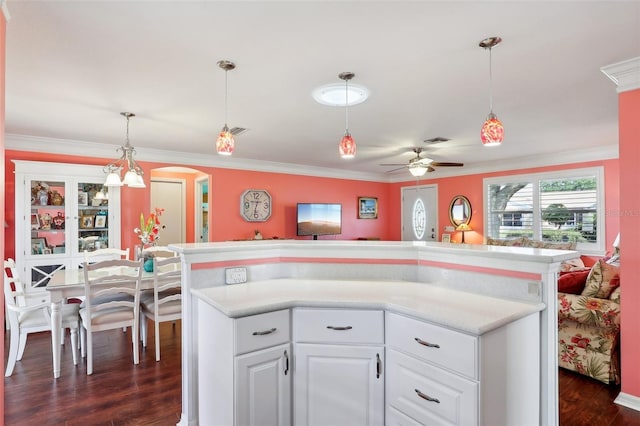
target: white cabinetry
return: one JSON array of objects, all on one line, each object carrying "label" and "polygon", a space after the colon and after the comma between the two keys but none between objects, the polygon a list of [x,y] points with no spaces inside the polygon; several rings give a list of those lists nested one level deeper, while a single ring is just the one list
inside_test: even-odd
[{"label": "white cabinetry", "polygon": [[384,317],[382,311],[325,309],[309,309],[295,308],[293,314],[295,367],[294,374],[294,425],[321,425],[384,425]]},{"label": "white cabinetry", "polygon": [[282,310],[235,319],[229,318],[204,302],[199,301],[197,307],[199,324],[198,335],[199,355],[198,359],[199,381],[199,424],[210,426],[250,426],[290,426],[291,420],[290,319],[289,310]]},{"label": "white cabinetry", "polygon": [[540,420],[539,407],[539,353],[537,344],[539,337],[538,317],[534,314],[513,322],[480,336],[472,336],[422,321],[393,313],[386,313],[387,358],[386,401],[386,424],[408,424],[451,425],[538,425]]},{"label": "white cabinetry", "polygon": [[76,268],[83,262],[83,250],[94,250],[100,247],[120,247],[120,188],[103,188],[105,175],[101,166],[38,162],[14,160],[16,173],[15,186],[15,227],[16,261],[28,292],[43,299],[47,298],[44,288],[55,271],[67,268]]}]

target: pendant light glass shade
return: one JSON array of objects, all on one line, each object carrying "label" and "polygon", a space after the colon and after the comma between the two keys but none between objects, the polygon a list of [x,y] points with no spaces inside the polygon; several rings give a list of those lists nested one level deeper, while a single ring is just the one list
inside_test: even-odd
[{"label": "pendant light glass shade", "polygon": [[219,134],[216,143],[216,150],[218,154],[228,156],[232,155],[234,150],[234,146],[235,142],[233,136],[226,125],[225,125]]},{"label": "pendant light glass shade", "polygon": [[228,110],[227,105],[228,91],[227,74],[229,70],[235,69],[235,65],[232,61],[222,60],[217,63],[219,67],[225,71],[225,123],[216,140],[216,150],[218,154],[226,156],[232,155],[235,147],[235,142],[232,134],[229,130],[227,123],[227,112]]},{"label": "pendant light glass shade", "polygon": [[497,146],[501,144],[504,138],[504,128],[501,121],[497,117],[494,113],[490,113],[481,130],[481,140],[484,146]]},{"label": "pendant light glass shade", "polygon": [[356,153],[356,144],[354,140],[349,131],[348,124],[348,114],[349,100],[348,96],[349,92],[348,82],[356,75],[351,72],[343,72],[339,74],[339,78],[345,81],[345,133],[339,144],[339,153],[342,158],[347,159],[354,158]]},{"label": "pendant light glass shade", "polygon": [[491,37],[483,40],[479,43],[479,46],[489,50],[489,60],[490,64],[489,68],[490,86],[490,94],[489,98],[490,102],[490,112],[481,129],[480,135],[483,146],[491,147],[494,146],[498,146],[503,142],[504,136],[504,128],[502,123],[493,112],[492,107],[493,103],[492,90],[492,62],[491,49],[502,41],[500,37]]},{"label": "pendant light glass shade", "polygon": [[339,145],[339,153],[342,158],[354,158],[356,151],[356,146],[355,142],[350,134],[346,132],[341,141]]}]

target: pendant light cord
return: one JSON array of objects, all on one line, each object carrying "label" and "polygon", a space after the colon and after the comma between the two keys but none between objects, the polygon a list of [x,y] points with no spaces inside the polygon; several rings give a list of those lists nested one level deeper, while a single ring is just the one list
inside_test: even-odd
[{"label": "pendant light cord", "polygon": [[225,71],[225,127],[229,127],[227,126],[228,120],[228,107],[227,103],[228,95],[228,82],[227,78],[228,74],[228,70],[226,68]]},{"label": "pendant light cord", "polygon": [[493,113],[492,108],[493,103],[492,88],[492,49],[490,46],[489,50],[490,62],[489,72],[490,78],[490,111],[491,115]]},{"label": "pendant light cord", "polygon": [[348,109],[349,105],[348,96],[348,80],[349,79],[345,80],[345,113],[346,129],[346,133],[349,133],[348,127],[349,129],[348,118]]}]

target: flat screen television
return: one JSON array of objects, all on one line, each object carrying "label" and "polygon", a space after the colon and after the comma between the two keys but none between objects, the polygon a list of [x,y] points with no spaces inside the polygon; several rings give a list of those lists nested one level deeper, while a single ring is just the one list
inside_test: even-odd
[{"label": "flat screen television", "polygon": [[318,235],[334,235],[341,234],[341,203],[297,203],[297,236],[312,236],[316,240]]}]

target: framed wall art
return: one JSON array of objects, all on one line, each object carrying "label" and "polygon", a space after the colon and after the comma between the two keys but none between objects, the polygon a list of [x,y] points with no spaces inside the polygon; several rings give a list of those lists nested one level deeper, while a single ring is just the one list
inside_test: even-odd
[{"label": "framed wall art", "polygon": [[358,197],[358,219],[377,219],[378,215],[378,199],[374,197]]}]

